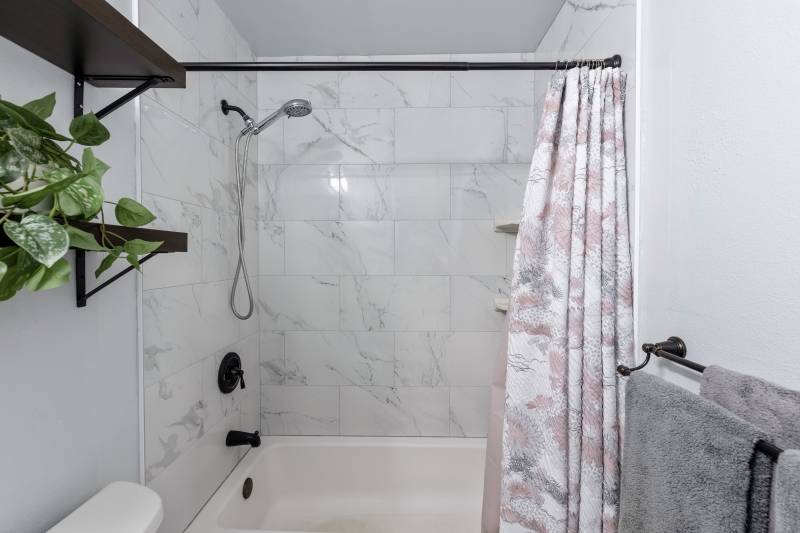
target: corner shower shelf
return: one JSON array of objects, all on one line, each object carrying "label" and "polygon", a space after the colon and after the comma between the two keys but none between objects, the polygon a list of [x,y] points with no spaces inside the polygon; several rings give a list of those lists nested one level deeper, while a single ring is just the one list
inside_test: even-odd
[{"label": "corner shower shelf", "polygon": [[516,234],[518,233],[519,221],[503,220],[495,220],[495,232],[501,233]]},{"label": "corner shower shelf", "polygon": [[509,302],[509,298],[505,297],[499,297],[494,299],[494,305],[496,311],[504,313],[508,311]]}]

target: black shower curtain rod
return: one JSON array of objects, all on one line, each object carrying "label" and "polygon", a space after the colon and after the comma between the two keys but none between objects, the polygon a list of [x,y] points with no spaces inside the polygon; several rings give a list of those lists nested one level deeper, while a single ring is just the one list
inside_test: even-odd
[{"label": "black shower curtain rod", "polygon": [[619,54],[605,59],[572,60],[549,62],[428,62],[325,62],[188,62],[181,65],[188,71],[347,71],[457,71],[480,70],[558,70],[584,66],[620,67],[622,58]]}]

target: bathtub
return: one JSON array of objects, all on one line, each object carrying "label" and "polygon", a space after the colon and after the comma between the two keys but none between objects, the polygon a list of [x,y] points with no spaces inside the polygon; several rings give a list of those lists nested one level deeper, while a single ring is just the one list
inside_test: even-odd
[{"label": "bathtub", "polygon": [[[486,439],[363,437],[264,437],[260,448],[251,450],[211,498],[186,531],[191,533],[256,532],[287,533],[476,533],[480,531],[484,461]],[[248,478],[252,479],[252,492],[248,499],[243,498],[243,489]]]}]

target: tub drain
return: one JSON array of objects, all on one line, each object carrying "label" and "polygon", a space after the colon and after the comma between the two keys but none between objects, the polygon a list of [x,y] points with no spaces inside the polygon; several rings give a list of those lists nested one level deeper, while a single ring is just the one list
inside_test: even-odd
[{"label": "tub drain", "polygon": [[244,498],[245,499],[247,499],[251,496],[253,488],[253,482],[252,478],[248,477],[244,482],[242,490],[242,494]]}]

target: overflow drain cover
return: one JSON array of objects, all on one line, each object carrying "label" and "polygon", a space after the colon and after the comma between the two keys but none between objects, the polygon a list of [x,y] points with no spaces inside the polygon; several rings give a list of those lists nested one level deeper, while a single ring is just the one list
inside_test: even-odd
[{"label": "overflow drain cover", "polygon": [[252,478],[248,477],[245,481],[243,485],[242,494],[244,498],[244,499],[248,499],[251,495],[253,488],[253,482]]}]

